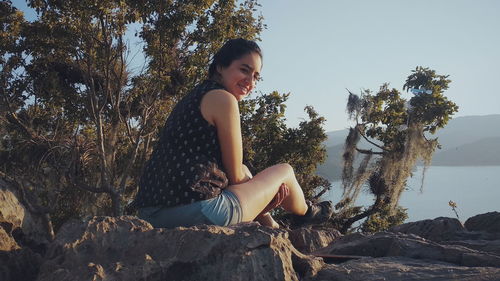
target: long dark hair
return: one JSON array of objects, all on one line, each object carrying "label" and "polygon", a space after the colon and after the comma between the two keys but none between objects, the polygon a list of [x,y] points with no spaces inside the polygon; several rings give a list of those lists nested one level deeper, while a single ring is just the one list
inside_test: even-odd
[{"label": "long dark hair", "polygon": [[262,52],[260,48],[256,42],[240,38],[228,40],[218,51],[214,56],[208,70],[208,78],[213,80],[217,80],[219,74],[217,70],[217,66],[227,67],[235,60],[239,59],[245,55],[254,52],[258,54],[262,60]]}]

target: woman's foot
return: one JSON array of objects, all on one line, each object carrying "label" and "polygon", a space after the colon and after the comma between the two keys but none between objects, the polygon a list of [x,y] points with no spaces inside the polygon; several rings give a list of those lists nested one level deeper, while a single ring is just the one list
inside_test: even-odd
[{"label": "woman's foot", "polygon": [[279,225],[272,217],[269,213],[265,213],[261,215],[259,215],[256,219],[255,217],[255,221],[258,221],[261,225],[266,226],[273,228],[277,228],[281,227]]},{"label": "woman's foot", "polygon": [[307,212],[302,216],[295,216],[296,220],[300,225],[307,224],[321,223],[325,222],[330,219],[333,213],[333,206],[331,201],[325,201],[317,203],[312,202],[308,201],[306,203],[308,208]]}]

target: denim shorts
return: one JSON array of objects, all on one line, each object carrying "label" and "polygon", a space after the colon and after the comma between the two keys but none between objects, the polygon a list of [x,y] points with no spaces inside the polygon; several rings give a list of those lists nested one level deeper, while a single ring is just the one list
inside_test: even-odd
[{"label": "denim shorts", "polygon": [[211,199],[199,201],[190,204],[168,208],[160,206],[158,207],[147,207],[138,209],[138,217],[147,221],[157,228],[172,228],[180,226],[188,227],[203,224],[209,224],[225,226],[241,222],[242,216],[241,204],[235,194],[227,190],[223,190],[220,195]]}]

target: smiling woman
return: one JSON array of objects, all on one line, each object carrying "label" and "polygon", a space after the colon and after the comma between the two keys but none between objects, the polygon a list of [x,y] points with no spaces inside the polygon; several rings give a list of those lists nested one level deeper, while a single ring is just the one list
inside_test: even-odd
[{"label": "smiling woman", "polygon": [[215,56],[209,68],[209,78],[220,83],[227,91],[235,96],[238,101],[240,101],[254,89],[257,80],[259,80],[260,76],[260,71],[262,67],[262,52],[256,43],[252,41],[246,41],[247,46],[244,44],[240,44],[245,41],[231,40],[226,43]]},{"label": "smiling woman", "polygon": [[218,66],[217,69],[220,77],[220,83],[240,101],[255,87],[255,84],[259,77],[259,72],[262,64],[260,55],[255,53],[249,53],[241,58],[232,62],[230,66],[226,67]]},{"label": "smiling woman", "polygon": [[242,139],[238,102],[250,93],[259,77],[262,64],[262,52],[255,42],[242,39],[234,39],[228,41],[215,55],[209,68],[208,79],[196,87],[175,106],[166,123],[157,145],[142,175],[138,194],[134,203],[139,209],[139,216],[150,222],[156,227],[190,226],[200,224],[208,224],[227,225],[255,220],[266,226],[279,227],[268,212],[274,208],[281,206],[287,211],[297,215],[297,220],[304,222],[317,222],[329,219],[332,214],[332,204],[328,201],[316,204],[305,201],[303,192],[297,181],[292,167],[285,163],[269,167],[253,177],[243,162]]}]

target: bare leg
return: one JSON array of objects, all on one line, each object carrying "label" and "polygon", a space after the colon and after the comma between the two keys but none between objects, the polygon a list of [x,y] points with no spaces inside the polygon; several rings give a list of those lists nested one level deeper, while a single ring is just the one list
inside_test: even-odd
[{"label": "bare leg", "polygon": [[285,210],[294,214],[303,215],[307,212],[307,207],[302,190],[297,181],[292,167],[288,164],[279,164],[268,168],[254,176],[253,178],[246,182],[241,184],[229,186],[227,189],[235,194],[238,198],[242,208],[243,216],[242,221],[253,221],[274,197],[278,191],[281,184],[285,183],[288,187],[290,191],[289,195],[283,201],[282,206]]},{"label": "bare leg", "polygon": [[[279,224],[275,221],[269,213],[268,211],[267,213],[263,214],[259,214],[254,220],[260,223],[261,225],[266,226],[273,228],[279,228]],[[243,169],[248,179],[249,180],[253,178],[253,176],[246,165],[243,165]]]},{"label": "bare leg", "polygon": [[279,225],[268,212],[264,214],[260,215],[255,218],[255,221],[258,221],[261,225],[266,226],[273,228],[279,228]]}]

